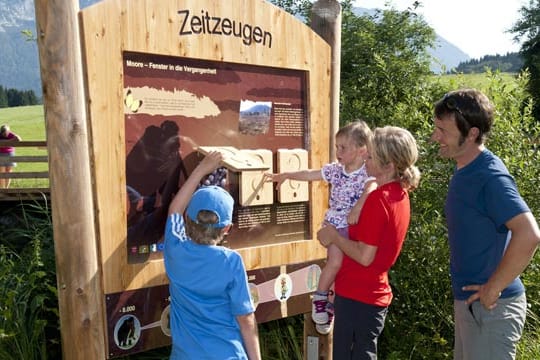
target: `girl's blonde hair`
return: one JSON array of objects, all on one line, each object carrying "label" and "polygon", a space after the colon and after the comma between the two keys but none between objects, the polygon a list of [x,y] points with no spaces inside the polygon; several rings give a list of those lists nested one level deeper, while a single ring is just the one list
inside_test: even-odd
[{"label": "girl's blonde hair", "polygon": [[342,136],[347,137],[353,141],[359,147],[363,146],[367,146],[371,140],[372,136],[372,132],[368,125],[364,121],[360,120],[356,120],[340,128],[337,132],[335,136],[336,138]]},{"label": "girl's blonde hair", "polygon": [[371,150],[372,156],[375,156],[378,162],[383,165],[392,163],[403,188],[412,191],[418,187],[420,180],[420,173],[415,164],[418,158],[418,150],[416,142],[411,133],[407,130],[399,127],[389,126],[375,129],[373,139],[371,145]]}]

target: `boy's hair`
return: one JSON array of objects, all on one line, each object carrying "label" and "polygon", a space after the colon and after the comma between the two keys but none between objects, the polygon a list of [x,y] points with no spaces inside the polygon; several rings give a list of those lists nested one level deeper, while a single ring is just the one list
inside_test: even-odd
[{"label": "boy's hair", "polygon": [[195,242],[202,244],[212,244],[223,239],[222,229],[232,223],[232,216],[234,204],[234,200],[228,192],[219,186],[203,186],[196,191],[192,196],[186,210],[186,234]]},{"label": "boy's hair", "polygon": [[188,216],[186,218],[186,235],[196,243],[206,245],[210,245],[221,242],[223,238],[222,229],[209,226],[217,223],[218,219],[215,213],[210,211],[202,210],[198,214],[196,223]]},{"label": "boy's hair", "polygon": [[357,120],[342,127],[338,130],[336,134],[336,138],[342,136],[347,137],[353,141],[357,146],[367,146],[371,140],[373,135],[371,130],[367,124],[367,123],[361,120]]}]

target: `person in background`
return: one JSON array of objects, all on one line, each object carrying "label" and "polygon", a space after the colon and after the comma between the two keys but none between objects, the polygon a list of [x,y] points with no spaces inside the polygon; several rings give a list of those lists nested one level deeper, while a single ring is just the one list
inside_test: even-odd
[{"label": "person in background", "polygon": [[[339,129],[335,136],[337,162],[327,164],[321,169],[312,169],[274,174],[265,174],[265,178],[279,184],[288,179],[300,181],[319,181],[323,180],[331,184],[329,207],[325,214],[324,222],[337,228],[343,236],[348,236],[348,225],[356,223],[366,197],[376,186],[375,182],[368,176],[364,165],[367,154],[367,145],[373,135],[365,121],[355,121]],[[330,296],[335,277],[341,265],[343,255],[337,246],[329,245],[327,251],[327,262],[321,273],[316,291],[313,296],[312,305],[312,318],[316,325],[316,330],[322,334],[328,334],[332,328],[334,313],[334,306]]]},{"label": "person in background", "polygon": [[[231,229],[234,200],[228,192],[219,186],[204,186],[196,190],[199,183],[205,175],[217,169],[223,159],[223,155],[218,152],[210,152],[196,167],[175,196],[169,207],[169,216],[166,224],[164,257],[166,273],[170,282],[170,294],[171,298],[170,323],[172,339],[172,348],[171,359],[242,359],[261,360],[257,325],[254,313],[254,305],[250,295],[246,271],[241,257],[237,252],[218,245]],[[185,212],[185,219],[181,216]]]},{"label": "person in background", "polygon": [[317,232],[317,238],[324,247],[332,244],[340,249],[345,255],[335,280],[335,319],[333,343],[333,359],[377,359],[377,341],[384,327],[386,315],[393,296],[389,282],[388,273],[400,254],[410,222],[410,207],[409,192],[417,188],[421,176],[415,164],[419,155],[415,138],[404,128],[386,126],[375,129],[373,139],[368,148],[368,157],[366,161],[367,174],[374,177],[378,187],[367,196],[357,224],[350,225],[348,237],[341,235],[333,226],[325,225]]},{"label": "person in background", "polygon": [[527,205],[520,195],[514,180],[501,160],[484,146],[484,142],[494,121],[494,107],[483,93],[473,89],[462,89],[448,93],[434,105],[434,130],[431,138],[439,145],[439,155],[443,158],[452,159],[457,164],[450,182],[445,205],[445,210],[450,250],[450,267],[454,304],[455,339],[454,350],[454,360],[479,360],[514,359],[516,355],[516,346],[521,336],[525,321],[527,308],[525,290],[519,276],[530,262],[540,241],[540,232],[535,219]]},{"label": "person in background", "polygon": [[[22,140],[20,136],[15,133],[11,131],[9,125],[5,124],[0,127],[0,173],[12,173],[12,168],[18,165],[9,158],[13,157],[15,154],[15,148],[13,145],[14,142],[17,142]],[[9,177],[4,179],[0,179],[0,188],[9,188],[11,180]]]}]

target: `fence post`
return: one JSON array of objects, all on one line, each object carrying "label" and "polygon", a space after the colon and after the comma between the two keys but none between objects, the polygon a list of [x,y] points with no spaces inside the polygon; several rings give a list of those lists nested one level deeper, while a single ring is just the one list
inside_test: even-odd
[{"label": "fence post", "polygon": [[77,13],[79,9],[79,0],[35,0],[36,26],[40,63],[48,148],[53,227],[54,235],[63,359],[106,359],[105,349],[104,316],[100,270],[98,266],[98,257],[94,219],[92,188],[81,56],[81,51]]}]

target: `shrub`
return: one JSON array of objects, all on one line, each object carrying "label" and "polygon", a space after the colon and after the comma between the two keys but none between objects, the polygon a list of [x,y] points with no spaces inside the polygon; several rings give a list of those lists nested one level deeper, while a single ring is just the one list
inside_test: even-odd
[{"label": "shrub", "polygon": [[[448,265],[449,260],[445,219],[442,212],[448,183],[453,171],[453,163],[439,158],[436,153],[436,147],[428,142],[432,129],[432,104],[447,91],[462,87],[475,87],[462,82],[465,78],[448,84],[436,79],[427,92],[407,109],[403,108],[403,117],[395,117],[396,125],[408,128],[414,133],[421,151],[421,156],[418,164],[422,172],[421,187],[411,194],[412,216],[409,232],[401,254],[390,275],[395,297],[390,309],[380,345],[380,358],[395,359],[447,359],[452,357],[453,339],[453,301],[451,293]],[[540,203],[536,185],[540,176],[540,168],[538,156],[539,127],[531,115],[529,98],[524,89],[527,79],[526,74],[517,78],[514,84],[503,80],[499,73],[488,72],[485,87],[479,87],[494,103],[496,110],[495,124],[487,146],[503,160],[515,178],[521,193],[534,213],[538,214]],[[529,303],[529,316],[523,339],[519,347],[520,359],[540,359],[539,326],[540,268],[534,260],[522,276],[527,288]]]},{"label": "shrub", "polygon": [[56,284],[54,268],[54,253],[52,239],[52,228],[48,210],[37,204],[13,208],[1,215],[3,237],[0,242],[0,358],[8,360],[13,359],[35,360],[60,358],[60,338],[59,334]]}]

